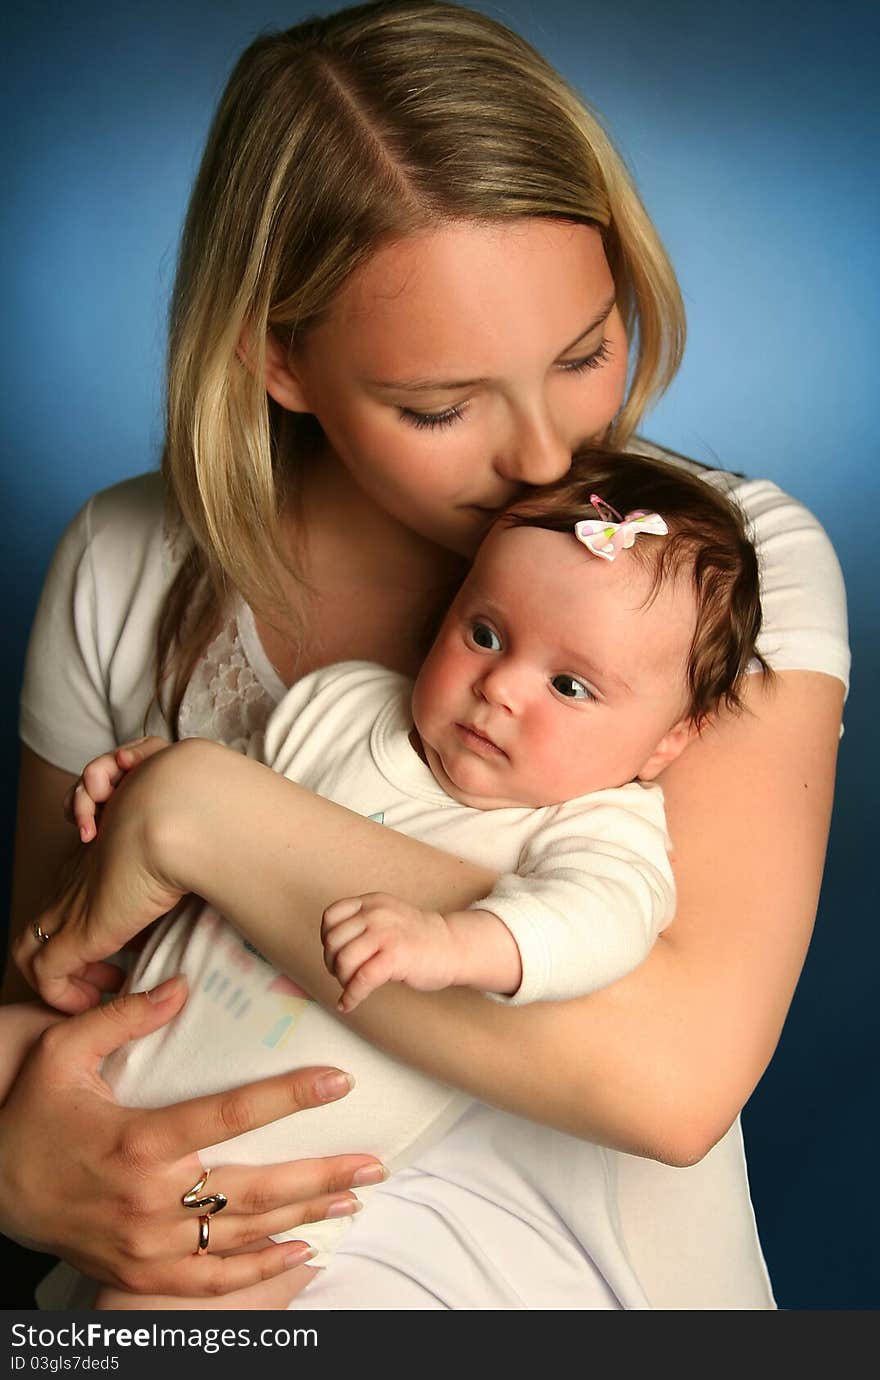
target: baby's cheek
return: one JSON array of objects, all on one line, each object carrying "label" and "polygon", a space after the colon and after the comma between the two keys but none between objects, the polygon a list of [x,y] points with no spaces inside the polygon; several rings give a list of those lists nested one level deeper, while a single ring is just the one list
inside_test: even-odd
[{"label": "baby's cheek", "polygon": [[413,695],[413,712],[417,725],[431,723],[443,718],[454,703],[462,680],[458,661],[447,639],[438,638],[430,652],[417,679]]}]

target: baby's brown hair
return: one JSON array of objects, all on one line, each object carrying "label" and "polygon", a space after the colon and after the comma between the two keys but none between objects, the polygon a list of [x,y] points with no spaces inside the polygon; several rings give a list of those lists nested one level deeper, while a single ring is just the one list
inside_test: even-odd
[{"label": "baby's brown hair", "polygon": [[639,536],[628,553],[654,573],[649,602],[665,579],[690,576],[697,606],[696,626],[687,661],[688,702],[685,713],[699,730],[723,702],[731,711],[743,709],[741,688],[750,663],[755,660],[766,677],[773,673],[755,648],[762,623],[758,561],[740,509],[716,488],[681,467],[641,455],[590,447],[575,452],[570,470],[557,482],[528,492],[501,521],[573,534],[577,521],[608,517],[589,501],[592,493],[623,516],[635,511],[657,512],[668,525],[668,537]]}]

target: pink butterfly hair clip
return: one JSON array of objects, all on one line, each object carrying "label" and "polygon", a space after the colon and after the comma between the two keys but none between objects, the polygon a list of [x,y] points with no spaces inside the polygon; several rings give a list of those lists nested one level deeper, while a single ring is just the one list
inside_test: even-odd
[{"label": "pink butterfly hair clip", "polygon": [[624,517],[596,494],[590,494],[590,502],[599,515],[598,520],[582,520],[575,524],[574,535],[595,555],[612,562],[620,550],[632,547],[638,534],[647,533],[661,536],[669,534],[665,521],[657,514],[639,510],[629,513]]}]

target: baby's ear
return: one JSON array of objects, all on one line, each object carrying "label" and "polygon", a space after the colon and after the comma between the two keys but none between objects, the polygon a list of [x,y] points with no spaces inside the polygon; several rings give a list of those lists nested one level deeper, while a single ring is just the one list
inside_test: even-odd
[{"label": "baby's ear", "polygon": [[638,780],[653,781],[667,765],[676,759],[698,733],[697,726],[689,716],[679,720],[662,738],[647,761],[637,775]]},{"label": "baby's ear", "polygon": [[[296,412],[311,412],[298,375],[284,346],[272,330],[268,330],[265,339],[265,361],[264,372],[266,389],[270,397],[286,410]],[[254,374],[256,368],[253,346],[253,335],[250,326],[244,326],[236,352],[241,363]]]}]

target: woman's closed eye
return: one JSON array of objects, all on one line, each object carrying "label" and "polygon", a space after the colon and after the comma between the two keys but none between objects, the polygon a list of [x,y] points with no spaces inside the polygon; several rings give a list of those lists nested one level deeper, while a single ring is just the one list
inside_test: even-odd
[{"label": "woman's closed eye", "polygon": [[424,413],[406,408],[399,408],[401,418],[408,424],[417,429],[442,429],[461,419],[467,404],[459,404],[435,413]]},{"label": "woman's closed eye", "polygon": [[[399,413],[402,420],[416,429],[438,430],[448,427],[461,419],[467,408],[467,403],[460,403],[438,412],[421,412],[403,407],[399,408]],[[557,365],[561,371],[573,374],[581,374],[598,369],[605,365],[611,358],[610,342],[606,337],[593,352],[586,356],[573,360],[562,361]]]},{"label": "woman's closed eye", "polygon": [[562,371],[579,374],[598,369],[608,362],[611,357],[610,341],[606,338],[600,344],[595,351],[588,355],[574,360],[561,361],[559,367]]},{"label": "woman's closed eye", "polygon": [[565,674],[555,675],[551,680],[551,685],[558,695],[570,700],[584,700],[598,702],[598,696],[585,682],[573,676]]}]

